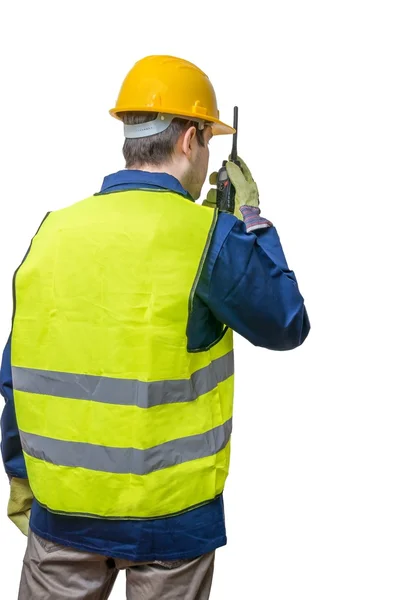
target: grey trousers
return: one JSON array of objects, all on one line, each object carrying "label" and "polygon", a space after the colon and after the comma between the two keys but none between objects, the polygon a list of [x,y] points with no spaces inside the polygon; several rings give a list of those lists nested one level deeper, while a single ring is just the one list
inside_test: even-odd
[{"label": "grey trousers", "polygon": [[160,561],[140,563],[119,559],[113,559],[96,554],[68,548],[46,540],[29,531],[27,550],[24,559],[18,600],[106,600],[110,595],[119,570],[126,570],[126,600],[209,600],[214,563],[214,552],[202,556],[195,559],[165,562]]}]

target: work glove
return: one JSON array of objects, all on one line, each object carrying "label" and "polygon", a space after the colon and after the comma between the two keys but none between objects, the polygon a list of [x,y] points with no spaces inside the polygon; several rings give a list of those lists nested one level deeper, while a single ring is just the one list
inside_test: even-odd
[{"label": "work glove", "polygon": [[13,523],[17,526],[24,535],[28,536],[29,523],[33,496],[28,479],[24,479],[12,477],[10,483],[10,494],[7,511],[8,516]]},{"label": "work glove", "polygon": [[[209,191],[207,195],[205,200],[203,201],[202,205],[205,206],[215,209],[216,208],[217,190],[216,188],[212,187]],[[217,184],[217,177],[218,173],[217,172],[213,172],[209,177],[209,182],[212,186]]]},{"label": "work glove", "polygon": [[[253,179],[250,171],[245,162],[238,156],[241,167],[230,161],[227,162],[226,167],[228,175],[236,190],[235,203],[235,209],[234,213],[236,217],[242,220],[243,216],[240,210],[241,206],[246,206],[259,207],[259,195],[257,186]],[[210,188],[206,198],[203,202],[203,206],[207,206],[212,208],[216,208],[217,188]],[[209,178],[209,182],[212,186],[217,184],[217,172],[213,172]]]},{"label": "work glove", "polygon": [[226,167],[228,175],[236,191],[235,202],[235,215],[242,220],[242,214],[240,210],[241,206],[251,206],[257,208],[259,207],[259,194],[257,186],[247,165],[239,156],[238,159],[240,166],[230,161],[227,162]]}]

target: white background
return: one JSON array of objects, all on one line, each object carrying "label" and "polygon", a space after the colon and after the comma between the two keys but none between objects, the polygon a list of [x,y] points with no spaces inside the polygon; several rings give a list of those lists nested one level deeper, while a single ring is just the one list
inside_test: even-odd
[{"label": "white background", "polygon": [[[212,600],[235,597],[274,600],[398,599],[398,535],[396,343],[397,334],[396,241],[397,166],[398,152],[397,23],[396,2],[342,1],[202,2],[43,2],[2,2],[0,48],[1,63],[0,126],[1,159],[0,244],[1,284],[0,340],[7,341],[12,308],[11,278],[45,212],[75,202],[98,190],[104,175],[122,168],[122,126],[106,113],[115,101],[122,80],[135,61],[149,54],[172,54],[193,61],[209,75],[215,87],[223,120],[231,121],[233,104],[241,108],[239,149],[259,184],[263,213],[277,225],[290,267],[295,271],[310,314],[313,329],[304,347],[289,353],[274,353],[256,348],[240,338],[236,340],[237,386],[232,465],[225,495],[229,545],[218,552]],[[5,475],[0,480],[0,567],[1,597],[10,600],[16,597],[25,540],[5,516],[9,484]],[[217,169],[230,150],[231,137],[213,139],[210,168]],[[124,582],[121,575],[111,598],[123,598]]]}]

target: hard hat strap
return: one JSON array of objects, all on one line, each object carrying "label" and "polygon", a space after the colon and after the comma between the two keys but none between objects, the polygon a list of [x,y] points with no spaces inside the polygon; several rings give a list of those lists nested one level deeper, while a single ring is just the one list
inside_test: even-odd
[{"label": "hard hat strap", "polygon": [[[169,126],[174,118],[179,116],[175,115],[160,113],[158,115],[154,120],[140,124],[124,124],[124,136],[128,139],[135,139],[152,136],[166,130]],[[190,121],[194,121],[198,123],[198,129],[203,130],[205,125],[204,120],[187,117],[179,117]]]}]

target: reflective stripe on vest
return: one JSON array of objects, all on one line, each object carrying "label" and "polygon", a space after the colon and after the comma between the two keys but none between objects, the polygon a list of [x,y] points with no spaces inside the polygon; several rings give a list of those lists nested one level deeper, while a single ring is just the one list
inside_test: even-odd
[{"label": "reflective stripe on vest", "polygon": [[200,396],[209,392],[219,384],[233,375],[234,370],[233,351],[215,360],[207,366],[193,373],[190,379],[145,382],[86,375],[13,367],[12,371],[13,385],[15,390],[27,392],[34,394],[40,394],[115,404],[136,406],[146,408],[168,403],[187,402],[194,401]]},{"label": "reflective stripe on vest", "polygon": [[174,193],[134,190],[90,198],[49,215],[32,242],[31,249],[15,276],[15,312],[12,335],[12,371],[16,412],[29,480],[37,501],[54,512],[108,518],[154,518],[175,514],[212,500],[223,491],[229,465],[233,394],[233,339],[229,330],[207,350],[188,353],[186,331],[194,294],[215,224],[216,213]]},{"label": "reflective stripe on vest", "polygon": [[232,418],[225,423],[203,434],[178,439],[144,450],[132,448],[114,448],[84,444],[79,442],[67,442],[30,434],[20,431],[22,447],[26,454],[53,464],[74,467],[80,467],[97,471],[106,471],[110,473],[130,473],[138,475],[145,475],[154,471],[171,467],[189,461],[214,455],[225,447],[229,440],[232,429]]}]

